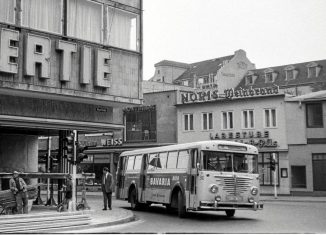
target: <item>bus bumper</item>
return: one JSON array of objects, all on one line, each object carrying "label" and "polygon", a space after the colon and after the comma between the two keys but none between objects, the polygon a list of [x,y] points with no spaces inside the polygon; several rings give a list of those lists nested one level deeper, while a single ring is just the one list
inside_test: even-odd
[{"label": "bus bumper", "polygon": [[245,210],[254,210],[254,211],[263,209],[263,203],[261,202],[246,203],[234,202],[228,202],[200,201],[199,211],[200,210],[226,210],[230,209]]}]

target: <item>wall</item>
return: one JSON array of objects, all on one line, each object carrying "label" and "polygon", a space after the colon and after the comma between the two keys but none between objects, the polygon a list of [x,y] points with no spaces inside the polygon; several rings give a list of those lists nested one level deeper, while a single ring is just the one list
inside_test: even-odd
[{"label": "wall", "polygon": [[157,143],[177,143],[176,129],[177,131],[177,111],[175,106],[176,102],[176,91],[167,91],[165,92],[148,93],[144,94],[144,105],[156,105],[157,115],[156,113],[157,121]]},{"label": "wall", "polygon": [[216,78],[218,86],[219,93],[223,93],[225,89],[235,88],[240,82],[248,71],[249,70],[255,69],[255,65],[249,61],[249,60],[246,55],[246,52],[242,50],[238,50],[237,52],[236,50],[234,57],[218,71]]}]

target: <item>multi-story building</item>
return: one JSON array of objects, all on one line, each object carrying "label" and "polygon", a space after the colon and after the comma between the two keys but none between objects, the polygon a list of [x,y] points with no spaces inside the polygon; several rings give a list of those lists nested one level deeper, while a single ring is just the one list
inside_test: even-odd
[{"label": "multi-story building", "polygon": [[[109,132],[124,129],[122,108],[127,106],[140,105],[142,101],[141,83],[142,79],[142,0],[36,0],[0,0],[0,101],[1,105],[0,114],[0,172],[10,172],[17,170],[28,172],[37,172],[38,160],[38,136],[61,136],[68,130],[76,130],[80,133]],[[59,153],[59,159],[63,160]]]}]

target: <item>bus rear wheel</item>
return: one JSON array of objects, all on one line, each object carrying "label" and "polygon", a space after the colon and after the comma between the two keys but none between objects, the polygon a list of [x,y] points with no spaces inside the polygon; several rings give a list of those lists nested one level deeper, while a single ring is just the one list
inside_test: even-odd
[{"label": "bus rear wheel", "polygon": [[232,209],[230,210],[225,210],[227,218],[228,217],[233,217],[235,213],[235,212],[234,208],[232,211]]},{"label": "bus rear wheel", "polygon": [[186,209],[182,193],[180,190],[178,193],[178,210],[177,210],[179,218],[185,218],[186,216]]}]

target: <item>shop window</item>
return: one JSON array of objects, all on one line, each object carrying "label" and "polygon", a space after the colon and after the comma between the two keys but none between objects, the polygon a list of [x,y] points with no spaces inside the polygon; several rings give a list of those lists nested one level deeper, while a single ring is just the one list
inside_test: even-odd
[{"label": "shop window", "polygon": [[267,128],[273,128],[277,127],[276,110],[277,109],[264,109],[264,127]]},{"label": "shop window", "polygon": [[194,130],[193,121],[193,114],[185,114],[183,115],[184,119],[183,118],[184,122],[184,131],[189,131]]},{"label": "shop window", "polygon": [[92,1],[86,0],[68,0],[67,5],[67,32],[68,36],[70,36],[82,39],[89,41],[100,43],[102,42],[102,22],[103,16],[102,11],[103,5]]},{"label": "shop window", "polygon": [[222,129],[225,130],[233,129],[233,113],[232,111],[228,111],[226,112],[222,112]]},{"label": "shop window", "polygon": [[323,127],[323,112],[322,103],[307,103],[306,106],[306,111],[307,127],[310,128],[319,128]]},{"label": "shop window", "polygon": [[[274,174],[272,170],[271,169],[271,164],[273,157],[273,153],[260,153],[258,157],[258,166],[260,177],[260,185],[269,186],[274,186]],[[278,153],[274,153],[276,157],[275,160],[276,183],[276,185],[279,185],[279,158]]]},{"label": "shop window", "polygon": [[139,51],[139,43],[140,39],[139,30],[139,19],[138,15],[126,11],[120,10],[116,8],[107,7],[108,16],[107,19],[107,37],[109,45],[121,48],[130,50]]},{"label": "shop window", "polygon": [[306,167],[304,166],[291,166],[291,172],[292,178],[291,176],[292,186],[294,188],[306,188]]},{"label": "shop window", "polygon": [[250,129],[254,128],[254,111],[252,110],[243,110],[242,113],[242,120],[243,118],[242,123],[243,129]]},{"label": "shop window", "polygon": [[131,142],[157,141],[156,140],[156,109],[151,107],[152,106],[144,106],[137,110],[128,112],[125,113],[126,119],[126,141]]},{"label": "shop window", "polygon": [[177,168],[181,169],[185,169],[188,168],[189,156],[189,154],[187,150],[183,150],[185,151],[180,151],[179,154],[178,159]]},{"label": "shop window", "polygon": [[[54,33],[62,33],[63,5],[62,0],[22,0],[22,26]],[[85,30],[84,27],[81,31]]]},{"label": "shop window", "polygon": [[202,113],[202,130],[212,130],[213,128],[213,113]]},{"label": "shop window", "polygon": [[177,151],[172,151],[174,152],[170,152],[168,153],[167,168],[170,169],[175,169],[177,165],[177,161],[178,153]]},{"label": "shop window", "polygon": [[14,24],[15,22],[15,12],[16,0],[1,0],[0,3],[0,22],[9,23]]}]

